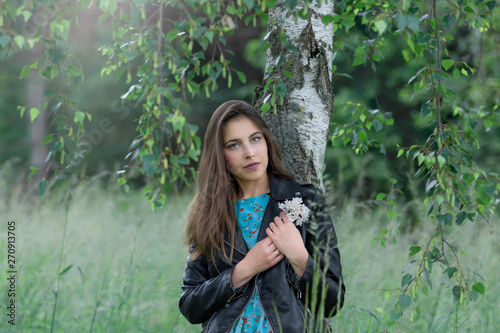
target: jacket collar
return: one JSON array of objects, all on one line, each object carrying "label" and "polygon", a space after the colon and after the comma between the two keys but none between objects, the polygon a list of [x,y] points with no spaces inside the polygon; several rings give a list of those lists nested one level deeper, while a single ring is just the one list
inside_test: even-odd
[{"label": "jacket collar", "polygon": [[269,223],[273,221],[274,217],[279,215],[281,211],[278,206],[276,201],[280,201],[290,199],[294,197],[304,197],[306,195],[297,182],[293,180],[284,179],[276,176],[270,175],[270,187],[271,197],[269,201],[268,205],[265,211],[259,232],[258,237],[258,242],[268,236],[265,231],[268,226],[269,228]]},{"label": "jacket collar", "polygon": [[295,181],[282,178],[272,175],[270,175],[270,187],[271,197],[275,200],[280,201],[290,199],[294,197],[304,197],[305,195],[304,191],[301,188],[299,184]]}]

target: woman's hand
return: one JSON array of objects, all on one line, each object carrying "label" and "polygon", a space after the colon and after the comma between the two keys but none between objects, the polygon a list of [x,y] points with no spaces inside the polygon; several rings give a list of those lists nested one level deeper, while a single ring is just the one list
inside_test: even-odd
[{"label": "woman's hand", "polygon": [[246,283],[255,275],[275,265],[284,258],[283,254],[279,252],[276,246],[268,236],[254,245],[246,255],[244,259],[237,264],[234,269],[232,275],[233,288],[238,288]]},{"label": "woman's hand", "polygon": [[300,232],[294,224],[287,218],[286,214],[282,212],[280,215],[275,217],[273,222],[270,223],[269,228],[266,229],[266,233],[281,253],[288,258],[297,276],[300,278],[303,274],[306,268],[309,254],[306,249]]}]

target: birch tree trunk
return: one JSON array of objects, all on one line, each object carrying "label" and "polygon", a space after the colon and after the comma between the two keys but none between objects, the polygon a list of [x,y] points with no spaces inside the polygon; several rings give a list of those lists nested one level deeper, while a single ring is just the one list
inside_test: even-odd
[{"label": "birch tree trunk", "polygon": [[[286,166],[300,183],[313,183],[324,191],[322,176],[324,169],[325,150],[328,138],[333,105],[333,95],[331,86],[333,51],[333,23],[322,24],[323,15],[333,15],[334,7],[333,0],[321,1],[321,6],[315,0],[308,4],[309,19],[302,19],[295,14],[304,9],[304,4],[301,0],[294,9],[294,15],[285,7],[285,0],[278,0],[276,7],[269,11],[267,41],[272,45],[267,49],[265,74],[262,85],[256,88],[254,99],[254,107],[259,110],[275,96],[276,100],[276,113],[273,108],[262,115],[280,145]],[[277,94],[281,86],[286,88],[282,105]],[[269,80],[273,81],[266,92],[266,84]],[[283,43],[282,35],[287,37]]]},{"label": "birch tree trunk", "polygon": [[[40,103],[44,100],[45,82],[39,76],[32,73],[27,77],[26,88],[26,96],[27,104],[32,107],[37,106],[39,110],[39,113],[36,119],[32,123],[29,112],[26,117],[28,125],[30,149],[29,154],[29,165],[39,168],[38,172],[32,179],[33,190],[36,192],[40,182],[46,175],[48,165],[47,158],[49,151],[49,147],[42,144],[43,140],[48,133],[47,110],[43,107],[43,103]],[[35,46],[30,53],[31,59],[40,59],[42,50],[40,46]]]}]

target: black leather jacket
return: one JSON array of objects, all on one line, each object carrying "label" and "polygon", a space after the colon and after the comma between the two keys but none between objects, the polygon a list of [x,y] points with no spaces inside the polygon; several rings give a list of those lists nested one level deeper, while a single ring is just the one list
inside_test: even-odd
[{"label": "black leather jacket", "polygon": [[[323,196],[310,185],[300,185],[294,181],[271,177],[270,182],[271,196],[263,218],[257,241],[267,238],[265,230],[270,222],[281,212],[276,203],[295,197],[301,197],[311,211],[311,218],[298,227],[302,234],[309,256],[305,272],[300,279],[297,278],[289,261],[285,258],[269,269],[258,274],[243,286],[235,290],[232,285],[231,274],[237,263],[243,259],[248,249],[238,228],[234,256],[230,264],[221,253],[219,261],[215,264],[200,257],[192,261],[188,256],[187,265],[183,277],[182,293],[179,304],[181,313],[193,324],[202,323],[203,332],[230,332],[251,298],[256,289],[259,294],[264,310],[273,332],[298,333],[304,332],[304,325],[312,327],[309,319],[331,317],[343,306],[345,290],[342,280],[340,257],[334,227],[328,214]],[[305,304],[311,304],[311,297],[319,299],[324,292],[324,308],[305,310]],[[305,331],[312,332],[327,331],[325,326],[323,329],[313,328]],[[316,285],[313,281],[313,276],[319,274],[320,278]],[[225,243],[227,253],[231,253],[229,241]]]}]

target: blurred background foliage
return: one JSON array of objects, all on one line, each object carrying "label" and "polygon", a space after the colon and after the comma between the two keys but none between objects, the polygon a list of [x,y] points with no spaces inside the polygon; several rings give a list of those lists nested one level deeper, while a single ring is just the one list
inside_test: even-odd
[{"label": "blurred background foliage", "polygon": [[[352,103],[360,103],[370,110],[380,109],[393,115],[394,123],[388,130],[370,134],[370,139],[386,140],[385,155],[378,148],[370,147],[366,154],[357,154],[347,145],[337,142],[327,147],[325,175],[337,195],[337,204],[341,205],[345,195],[361,200],[372,199],[386,188],[388,172],[402,185],[405,200],[411,200],[411,187],[405,186],[416,171],[414,163],[396,158],[396,145],[407,147],[412,144],[425,141],[432,132],[425,117],[419,117],[425,98],[415,92],[408,80],[426,64],[404,60],[408,47],[397,34],[386,34],[376,42],[383,44],[381,57],[385,61],[353,65],[357,48],[375,41],[372,28],[358,15],[353,19],[351,28],[337,30],[335,36],[334,78],[331,85],[335,95],[332,132],[339,126],[352,121]],[[108,59],[97,50],[102,46],[112,44],[112,23],[109,18],[98,24],[100,13],[99,8],[78,12],[78,25],[74,27],[64,47],[80,60],[85,78],[82,84],[64,86],[67,96],[84,112],[88,112],[92,117],[85,136],[92,145],[82,162],[72,170],[72,176],[82,179],[104,172],[116,172],[122,168],[130,145],[136,136],[137,121],[142,107],[122,98],[130,86],[122,76],[100,75]],[[452,122],[464,112],[481,114],[489,111],[484,106],[497,105],[500,81],[498,19],[485,38],[475,29],[460,29],[449,47],[450,58],[466,62],[478,71],[459,80],[453,80],[455,91],[469,98],[467,111],[457,109],[445,113],[444,123]],[[198,135],[202,137],[210,115],[217,106],[228,99],[240,99],[251,101],[254,89],[261,82],[265,64],[265,56],[262,50],[266,28],[263,24],[255,26],[238,21],[234,34],[227,35],[227,48],[235,53],[227,58],[233,68],[241,69],[246,75],[246,85],[235,79],[231,88],[220,78],[219,88],[207,98],[203,93],[188,101],[191,108],[185,111],[187,122],[199,126]],[[11,52],[5,47],[0,50],[0,164],[15,158],[25,177],[29,172],[29,136],[28,117],[20,118],[16,106],[28,104],[26,81],[18,78],[29,57],[28,51]],[[472,116],[465,119],[476,131],[482,148],[475,150],[478,165],[486,171],[498,171],[500,146],[499,127]],[[43,85],[56,91],[59,83],[46,81]],[[338,2],[337,10],[342,11],[349,2]],[[417,185],[417,192],[424,191],[423,185]],[[144,184],[143,179],[138,175],[137,184]]]}]

